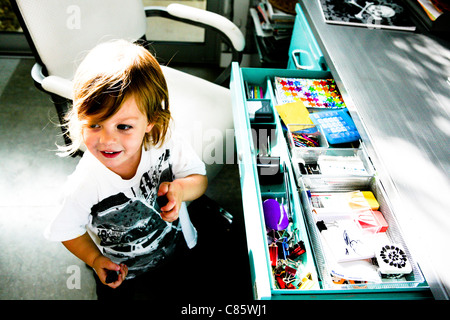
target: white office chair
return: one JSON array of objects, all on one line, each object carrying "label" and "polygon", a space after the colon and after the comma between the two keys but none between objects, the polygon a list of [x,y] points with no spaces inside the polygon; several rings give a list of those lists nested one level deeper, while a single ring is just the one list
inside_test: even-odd
[{"label": "white office chair", "polygon": [[[13,0],[11,2],[36,59],[31,73],[37,87],[51,95],[61,122],[72,97],[72,80],[78,64],[89,50],[99,43],[113,39],[126,39],[130,41],[145,39],[147,17],[158,16],[176,20],[211,29],[219,33],[233,51],[233,60],[240,61],[245,44],[244,36],[234,24],[224,17],[214,13],[178,4],[171,4],[166,7],[144,7],[141,0],[81,0],[77,1],[65,0]],[[174,129],[181,131],[190,139],[196,151],[206,164],[208,178],[212,179],[220,170],[226,159],[226,135],[233,126],[230,92],[227,88],[163,65],[163,69],[168,85],[171,110],[174,121]],[[221,82],[226,81],[227,73],[218,78]],[[65,136],[66,143],[70,143],[70,137]]]}]

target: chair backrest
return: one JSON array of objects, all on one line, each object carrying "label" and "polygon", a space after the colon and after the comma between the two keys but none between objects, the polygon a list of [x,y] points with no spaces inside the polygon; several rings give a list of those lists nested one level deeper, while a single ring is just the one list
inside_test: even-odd
[{"label": "chair backrest", "polygon": [[44,65],[49,75],[54,75],[71,80],[78,65],[89,50],[99,43],[113,39],[126,39],[132,42],[143,37],[146,31],[146,20],[144,8],[141,0],[80,0],[76,1],[70,0],[15,0],[24,28],[24,32],[32,42],[37,60]]}]

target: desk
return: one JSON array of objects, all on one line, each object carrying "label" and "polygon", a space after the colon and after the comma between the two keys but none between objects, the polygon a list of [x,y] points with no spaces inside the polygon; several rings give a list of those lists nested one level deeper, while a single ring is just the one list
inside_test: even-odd
[{"label": "desk", "polygon": [[350,112],[357,110],[361,121],[358,125],[365,128],[363,140],[371,142],[368,146],[374,165],[379,169],[386,190],[395,209],[397,219],[408,242],[417,259],[436,299],[448,299],[450,294],[450,258],[448,245],[450,241],[450,186],[449,179],[450,159],[449,155],[450,143],[450,82],[450,43],[418,33],[400,31],[380,30],[326,24],[323,20],[318,1],[301,1],[302,8],[333,75],[336,80]]}]

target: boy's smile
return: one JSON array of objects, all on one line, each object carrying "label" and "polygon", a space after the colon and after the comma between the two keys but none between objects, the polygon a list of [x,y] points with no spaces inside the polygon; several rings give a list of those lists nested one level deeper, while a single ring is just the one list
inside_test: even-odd
[{"label": "boy's smile", "polygon": [[109,158],[114,158],[120,154],[120,151],[116,152],[117,151],[101,151],[101,153],[102,153],[104,157]]},{"label": "boy's smile", "polygon": [[128,97],[130,98],[125,99],[118,112],[109,118],[101,122],[97,123],[95,118],[88,118],[83,128],[83,139],[87,148],[101,163],[124,179],[129,179],[133,177],[136,171],[140,161],[142,144],[144,139],[145,134],[150,132],[153,126],[147,122],[147,118],[139,109],[133,96]]}]

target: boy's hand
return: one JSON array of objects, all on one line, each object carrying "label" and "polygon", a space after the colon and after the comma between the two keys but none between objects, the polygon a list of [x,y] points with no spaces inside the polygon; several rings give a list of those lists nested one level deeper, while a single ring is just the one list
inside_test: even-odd
[{"label": "boy's hand", "polygon": [[[114,263],[108,258],[102,255],[94,259],[93,267],[102,283],[111,287],[112,288],[116,288],[122,284],[125,279],[128,272],[128,269],[126,265],[122,264],[119,265]],[[113,282],[107,283],[106,280],[109,270],[115,272],[119,272],[117,279]]]},{"label": "boy's hand", "polygon": [[178,217],[183,197],[182,186],[178,185],[176,181],[172,182],[162,182],[159,188],[157,196],[165,196],[167,199],[167,203],[161,209],[161,216],[164,221],[171,222],[175,221]]},{"label": "boy's hand", "polygon": [[172,222],[178,219],[180,207],[183,201],[192,201],[198,198],[206,191],[207,185],[207,178],[205,175],[193,174],[186,177],[176,179],[171,182],[163,182],[160,184],[157,196],[167,196],[168,203],[161,208],[161,216],[164,221]]}]

